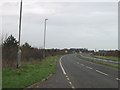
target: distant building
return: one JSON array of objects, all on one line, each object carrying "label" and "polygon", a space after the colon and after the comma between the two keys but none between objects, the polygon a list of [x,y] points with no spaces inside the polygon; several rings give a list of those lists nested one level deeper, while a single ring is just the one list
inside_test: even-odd
[{"label": "distant building", "polygon": [[66,51],[65,49],[65,53],[68,53],[67,49]]}]

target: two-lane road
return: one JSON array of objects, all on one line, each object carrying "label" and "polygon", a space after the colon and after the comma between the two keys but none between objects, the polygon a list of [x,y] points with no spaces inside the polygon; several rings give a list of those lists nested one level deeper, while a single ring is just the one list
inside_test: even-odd
[{"label": "two-lane road", "polygon": [[118,83],[119,79],[118,77],[118,73],[117,69],[115,69],[101,65],[97,64],[84,60],[81,59],[75,56],[77,55],[74,54],[70,54],[62,56],[58,62],[57,67],[57,71],[55,75],[54,75],[46,81],[35,87],[36,88],[118,88]]}]

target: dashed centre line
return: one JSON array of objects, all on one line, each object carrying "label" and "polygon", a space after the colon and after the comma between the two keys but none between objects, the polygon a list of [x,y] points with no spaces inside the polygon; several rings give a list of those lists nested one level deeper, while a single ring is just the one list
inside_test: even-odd
[{"label": "dashed centre line", "polygon": [[[104,75],[109,76],[109,75],[101,71],[97,70],[94,70],[97,72]],[[83,64],[80,65],[87,67],[85,68],[87,68],[92,70],[94,68],[87,66],[86,66]],[[118,78],[114,78],[119,81],[120,79]]]},{"label": "dashed centre line", "polygon": [[95,71],[104,75],[108,76],[109,75],[105,73],[98,70]]},{"label": "dashed centre line", "polygon": [[94,69],[93,68],[86,66],[86,68],[90,69]]},{"label": "dashed centre line", "polygon": [[[72,89],[76,89],[75,88],[67,75],[67,74],[64,69],[61,62],[62,57],[61,57],[59,62],[64,75],[65,75],[66,78]],[[95,71],[106,76],[110,76],[109,75],[103,72],[96,69],[97,70],[94,69]],[[86,67],[87,68],[92,70],[93,68],[85,65],[84,64],[80,64],[79,62],[76,63],[79,64],[82,66]],[[116,80],[120,80],[119,78],[115,78]],[[91,64],[93,64],[92,62]]]},{"label": "dashed centre line", "polygon": [[[110,76],[109,75],[101,71],[97,70],[94,70],[97,72],[106,76]],[[87,68],[92,70],[94,68],[84,65],[85,64],[80,64],[81,66],[85,66]],[[115,78],[118,82],[120,79],[118,78]]]},{"label": "dashed centre line", "polygon": [[67,80],[70,80],[68,77]]},{"label": "dashed centre line", "polygon": [[79,62],[76,63],[79,64]]},{"label": "dashed centre line", "polygon": [[80,65],[84,66],[86,65],[82,64]]}]

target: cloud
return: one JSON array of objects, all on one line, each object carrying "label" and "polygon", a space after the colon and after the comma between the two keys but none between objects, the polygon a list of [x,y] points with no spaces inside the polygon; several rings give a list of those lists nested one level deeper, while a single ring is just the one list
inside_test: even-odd
[{"label": "cloud", "polygon": [[[84,3],[66,2],[42,2],[24,1],[23,6],[22,28],[22,43],[26,42],[26,41],[32,45],[38,47],[42,47],[43,45],[43,40],[44,20],[46,18],[48,18],[47,25],[47,33],[46,44],[47,48],[53,48],[55,47],[60,48],[69,47],[67,48],[74,47],[84,47],[92,49],[96,48],[103,49],[116,49],[117,47],[117,18],[118,20],[117,13],[117,3],[107,3],[103,2],[99,3],[95,2],[94,3],[88,2]],[[11,33],[18,37],[18,32],[19,12],[19,3],[17,2],[13,3],[9,2],[11,3],[5,3],[3,18],[3,27],[4,33]]]}]

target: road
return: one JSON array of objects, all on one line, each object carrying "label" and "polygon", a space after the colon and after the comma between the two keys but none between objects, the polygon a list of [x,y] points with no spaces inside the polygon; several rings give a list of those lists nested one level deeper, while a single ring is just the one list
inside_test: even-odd
[{"label": "road", "polygon": [[83,60],[79,58],[74,54],[67,54],[69,55],[65,55],[61,57],[59,61],[58,61],[56,74],[51,77],[46,81],[43,82],[39,85],[35,86],[35,88],[74,88],[72,89],[77,88],[118,88],[118,82],[120,79],[118,77],[118,73],[117,69],[115,69],[98,64],[93,63],[85,60]]}]

